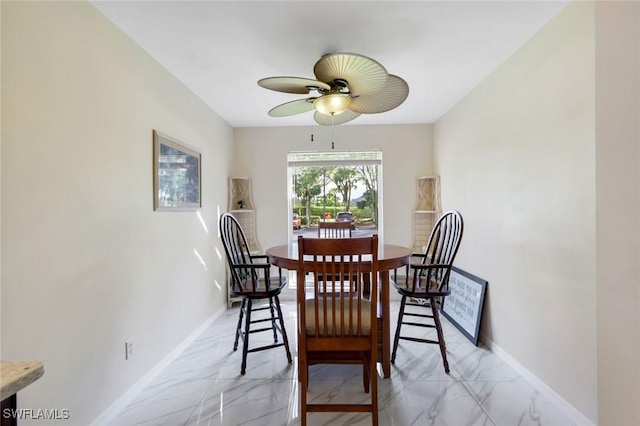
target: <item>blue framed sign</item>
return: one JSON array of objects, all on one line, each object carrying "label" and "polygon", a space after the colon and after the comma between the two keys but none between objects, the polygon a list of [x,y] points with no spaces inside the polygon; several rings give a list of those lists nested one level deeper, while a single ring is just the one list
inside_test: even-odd
[{"label": "blue framed sign", "polygon": [[478,342],[486,289],[487,281],[466,272],[454,266],[451,271],[449,281],[450,295],[445,297],[441,309],[442,314],[464,335],[473,343],[477,346]]}]

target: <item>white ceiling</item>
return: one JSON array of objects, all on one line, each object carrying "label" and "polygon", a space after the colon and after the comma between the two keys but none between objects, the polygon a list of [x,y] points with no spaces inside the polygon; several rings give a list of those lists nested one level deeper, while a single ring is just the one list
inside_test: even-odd
[{"label": "white ceiling", "polygon": [[369,56],[384,65],[389,72],[405,79],[410,87],[409,98],[399,107],[387,113],[362,115],[348,124],[388,124],[433,123],[454,105],[561,10],[568,1],[365,1],[237,1],[92,1],[96,7],[203,100],[233,127],[315,125],[312,112],[281,118],[268,117],[267,111],[276,105],[306,96],[275,92],[259,87],[256,82],[261,78],[272,76],[291,76],[314,78],[313,65],[324,53],[349,52]]}]

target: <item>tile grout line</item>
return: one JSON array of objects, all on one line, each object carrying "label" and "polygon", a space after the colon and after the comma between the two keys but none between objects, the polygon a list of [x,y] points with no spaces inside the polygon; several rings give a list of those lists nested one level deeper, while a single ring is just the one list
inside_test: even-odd
[{"label": "tile grout line", "polygon": [[485,408],[481,402],[471,390],[467,383],[461,377],[461,376],[454,368],[450,367],[450,370],[456,374],[455,380],[461,384],[477,404],[494,426],[498,426],[494,420],[489,413]]}]

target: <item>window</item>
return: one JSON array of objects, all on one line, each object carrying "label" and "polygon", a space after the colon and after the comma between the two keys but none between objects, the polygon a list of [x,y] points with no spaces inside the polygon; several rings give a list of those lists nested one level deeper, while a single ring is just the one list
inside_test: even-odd
[{"label": "window", "polygon": [[[288,154],[288,220],[296,213],[300,218],[300,226],[288,225],[288,239],[295,241],[299,235],[317,236],[317,224],[319,220],[334,221],[339,213],[350,212],[354,218],[354,229],[353,236],[366,236],[376,232],[382,239],[382,151],[342,151],[319,152],[293,152]],[[289,277],[290,288],[295,288],[295,274]]]}]

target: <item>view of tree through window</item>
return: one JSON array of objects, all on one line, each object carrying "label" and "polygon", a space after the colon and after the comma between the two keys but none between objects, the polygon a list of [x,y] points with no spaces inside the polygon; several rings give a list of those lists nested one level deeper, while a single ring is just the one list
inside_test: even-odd
[{"label": "view of tree through window", "polygon": [[322,153],[298,154],[293,161],[290,156],[291,196],[292,214],[300,215],[302,228],[315,227],[320,220],[336,220],[339,213],[352,213],[356,226],[378,227],[379,217],[379,180],[380,152],[366,152],[362,153],[336,153],[328,153],[324,157]]},{"label": "view of tree through window", "polygon": [[[294,243],[300,235],[307,237],[317,235],[317,226],[319,221],[347,220],[352,222],[353,236],[362,237],[376,233],[382,235],[382,217],[381,213],[383,196],[379,189],[382,185],[382,151],[331,151],[329,152],[294,152],[288,154],[289,237]],[[283,293],[284,297],[295,297],[297,282],[296,273],[289,273],[288,289]]]}]

